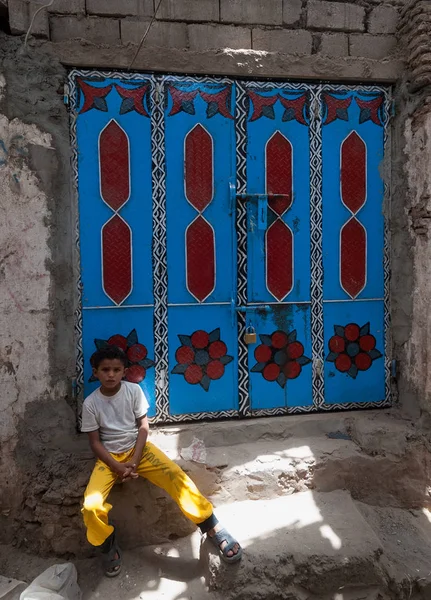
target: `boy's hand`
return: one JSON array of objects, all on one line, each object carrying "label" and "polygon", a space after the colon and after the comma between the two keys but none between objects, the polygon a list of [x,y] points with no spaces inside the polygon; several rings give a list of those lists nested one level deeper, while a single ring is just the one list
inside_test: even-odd
[{"label": "boy's hand", "polygon": [[137,467],[134,463],[130,462],[124,463],[117,463],[114,470],[117,475],[121,480],[123,482],[130,478],[137,478],[138,474],[133,470]]},{"label": "boy's hand", "polygon": [[137,464],[134,460],[132,456],[132,459],[129,461],[125,463],[122,464],[129,469],[129,472],[126,478],[131,478],[135,479],[139,477],[138,473],[136,471]]}]

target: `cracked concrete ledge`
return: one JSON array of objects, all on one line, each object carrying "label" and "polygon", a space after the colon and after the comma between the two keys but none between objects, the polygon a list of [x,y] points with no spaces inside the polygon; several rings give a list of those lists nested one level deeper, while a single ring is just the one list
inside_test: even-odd
[{"label": "cracked concrete ledge", "polygon": [[[215,75],[275,78],[326,79],[335,79],[339,81],[360,81],[388,83],[395,82],[403,73],[404,63],[400,58],[391,58],[380,60],[350,57],[330,57],[314,55],[298,55],[264,51],[227,49],[201,52],[174,48],[144,47],[139,54],[132,68],[137,71],[205,74],[211,73]],[[128,68],[136,50],[135,45],[105,47],[80,40],[63,42],[37,42],[38,46],[54,53],[64,65],[72,67],[103,69],[111,70]]]}]

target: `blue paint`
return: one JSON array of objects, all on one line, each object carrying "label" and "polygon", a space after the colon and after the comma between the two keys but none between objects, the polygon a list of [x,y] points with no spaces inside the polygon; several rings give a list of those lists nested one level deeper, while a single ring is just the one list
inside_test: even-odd
[{"label": "blue paint", "polygon": [[[91,375],[90,356],[96,350],[94,339],[107,339],[116,333],[125,336],[133,329],[137,330],[139,342],[145,345],[148,350],[148,358],[154,359],[153,323],[152,256],[151,244],[152,236],[152,199],[150,119],[142,116],[133,111],[123,115],[119,114],[122,100],[114,86],[106,98],[107,112],[93,109],[79,115],[77,120],[78,154],[80,242],[82,285],[83,283],[82,302],[84,307],[83,322],[84,386],[84,395],[89,394],[98,384],[88,382]],[[103,225],[115,214],[101,199],[100,188],[98,152],[99,135],[112,118],[123,128],[129,139],[130,173],[130,199],[119,211],[119,215],[128,223],[132,233],[133,290],[121,308],[112,308],[114,303],[104,292],[102,282],[101,232]],[[149,368],[141,385],[150,401],[150,416],[155,416],[155,369]],[[125,88],[131,89],[142,82],[125,82],[121,80],[107,79],[99,84],[91,82],[95,87],[116,83]],[[85,100],[80,92],[78,111]],[[139,308],[126,308],[131,305]]]},{"label": "blue paint", "polygon": [[[77,125],[77,132],[80,150],[78,157],[79,187],[78,191],[80,199],[79,212],[80,216],[81,260],[84,306],[109,306],[113,304],[103,290],[102,279],[101,231],[104,224],[115,214],[101,199],[100,188],[98,154],[98,142],[101,131],[113,119],[123,128],[129,139],[130,170],[131,180],[129,201],[119,210],[119,215],[126,221],[132,231],[133,290],[123,305],[153,304],[152,285],[152,260],[151,255],[152,221],[151,145],[150,130],[150,119],[142,116],[133,111],[123,115],[119,114],[122,100],[114,87],[106,98],[108,111],[91,110],[78,116]],[[123,87],[131,87],[121,81]],[[109,78],[104,85],[113,81]]]},{"label": "blue paint", "polygon": [[[328,341],[334,334],[334,325],[346,325],[354,322],[360,326],[370,322],[370,332],[377,339],[376,348],[384,355],[383,299],[384,291],[383,266],[384,222],[382,207],[383,199],[383,184],[379,171],[383,155],[383,128],[370,120],[360,124],[360,109],[353,98],[348,111],[348,121],[338,119],[322,127],[323,148],[322,152],[323,170],[323,283],[324,301],[336,301],[324,304],[324,319],[325,357],[329,354]],[[340,150],[342,142],[352,131],[356,131],[366,145],[367,195],[366,204],[355,214],[366,230],[367,248],[367,284],[355,300],[349,301],[351,297],[341,288],[339,262],[340,234],[342,226],[352,215],[341,202],[340,175]],[[369,369],[358,373],[355,379],[337,369],[334,363],[325,361],[325,403],[330,404],[377,402],[385,399],[385,377],[384,356],[373,361]],[[354,98],[357,94],[348,93],[341,96]]]},{"label": "blue paint", "polygon": [[324,272],[324,298],[328,300],[349,299],[349,295],[343,290],[340,283],[339,260],[340,230],[351,216],[350,211],[341,203],[340,172],[340,150],[342,142],[352,131],[356,131],[367,147],[367,198],[365,204],[355,216],[367,231],[367,285],[357,298],[383,298],[383,231],[384,223],[382,210],[383,184],[379,171],[380,164],[383,158],[383,128],[369,121],[359,125],[359,106],[352,100],[349,110],[349,121],[337,120],[323,127],[322,133],[323,141],[322,161],[323,165],[323,250]]},{"label": "blue paint", "polygon": [[[208,118],[208,104],[198,95],[188,109],[195,113],[181,112],[169,117],[172,107],[172,98],[169,93],[165,112],[167,223],[168,282],[169,368],[170,410],[172,414],[189,414],[204,411],[214,412],[224,410],[235,410],[238,406],[237,377],[237,326],[232,304],[236,274],[236,260],[231,260],[235,255],[236,242],[234,225],[235,214],[234,205],[235,193],[232,178],[234,172],[235,146],[234,121],[218,113]],[[184,145],[186,136],[198,123],[212,136],[214,163],[213,173],[214,181],[214,192],[212,201],[203,212],[203,216],[213,227],[215,237],[216,273],[215,287],[211,294],[200,304],[186,287],[186,263],[185,240],[187,228],[198,215],[198,211],[189,203],[185,195],[184,174]],[[220,327],[221,340],[227,345],[228,355],[233,356],[235,360],[226,365],[223,376],[217,380],[212,380],[207,391],[199,384],[188,383],[182,374],[172,373],[177,363],[175,353],[180,344],[178,335],[191,335],[198,330],[209,332]],[[187,88],[208,91],[206,85]],[[186,302],[190,306],[180,306]]]},{"label": "blue paint", "polygon": [[[275,120],[264,117],[252,122],[247,123],[248,142],[247,167],[248,180],[247,185],[247,194],[266,194],[265,173],[265,146],[276,131],[280,131],[292,144],[293,166],[293,202],[291,207],[282,218],[294,233],[294,277],[293,288],[287,299],[292,302],[308,301],[310,297],[310,227],[309,204],[310,191],[309,174],[309,128],[294,120],[286,122],[282,120],[285,110],[279,101],[274,106]],[[249,233],[248,238],[248,297],[250,302],[274,302],[275,300],[266,287],[265,274],[264,248],[266,231],[259,228],[258,203],[252,200],[247,201]],[[268,217],[273,212],[268,209]],[[273,222],[268,218],[268,226]],[[275,88],[275,93],[280,91]]]},{"label": "blue paint", "polygon": [[[267,105],[260,118],[250,121],[253,110],[251,104],[247,123],[247,191],[236,195],[236,148],[235,121],[219,113],[223,106],[201,96],[225,89],[227,84],[174,81],[174,85],[186,92],[199,92],[193,97],[186,97],[177,113],[170,116],[174,103],[167,84],[164,111],[165,130],[168,292],[168,369],[161,375],[169,385],[169,412],[175,416],[238,410],[238,313],[245,315],[246,325],[257,332],[257,343],[248,346],[249,391],[252,410],[312,406],[312,378],[310,215],[310,128],[294,119],[296,109],[284,107],[278,99],[272,106]],[[81,262],[83,290],[83,337],[85,394],[90,393],[98,384],[88,382],[92,372],[88,360],[95,349],[94,339],[106,340],[116,334],[126,336],[135,328],[140,343],[146,345],[149,360],[154,360],[154,308],[152,258],[152,189],[151,120],[133,111],[120,115],[124,101],[113,86],[102,104],[77,117]],[[322,374],[325,385],[325,401],[328,405],[383,401],[385,393],[384,376],[383,264],[383,186],[378,169],[383,156],[383,129],[371,121],[359,123],[360,110],[354,99],[346,113],[322,128],[323,192],[323,273],[322,277],[325,357]],[[103,291],[101,260],[101,229],[114,213],[100,197],[98,153],[98,136],[112,118],[126,131],[130,144],[131,198],[118,212],[131,228],[133,251],[133,290],[121,307],[116,307]],[[199,214],[185,198],[184,175],[184,143],[186,135],[200,123],[212,137],[214,154],[214,196],[202,215],[211,225],[215,234],[216,279],[214,289],[202,303],[193,297],[186,285],[186,229]],[[268,205],[265,186],[265,145],[278,130],[292,144],[293,166],[293,203],[282,218],[292,231],[294,264],[292,291],[279,303],[270,293],[266,283],[265,236],[275,217]],[[340,145],[353,129],[359,134],[367,146],[367,203],[356,215],[367,231],[367,284],[356,300],[351,300],[341,287],[339,273],[339,240],[341,228],[350,216],[340,198]],[[328,362],[330,339],[335,335],[334,326],[344,327],[350,323],[367,326],[377,342],[370,369],[350,374],[338,370],[333,356]],[[237,248],[236,213],[240,202],[247,205],[247,283],[248,305],[237,307]],[[301,370],[293,376],[271,380],[264,368],[270,363],[286,373],[288,344],[296,344],[302,353],[297,360]],[[155,367],[149,367],[142,384],[151,404],[150,417],[155,415]],[[267,91],[258,92],[267,97],[279,94],[286,99],[295,100],[302,94],[277,84],[268,84]],[[108,78],[90,85],[104,87],[114,82],[130,90],[144,82]],[[190,338],[197,330],[213,336],[204,348],[194,347]],[[210,357],[210,346],[215,341],[226,344],[226,353],[220,358]],[[271,346],[271,355],[267,363],[259,363],[257,347]],[[289,336],[289,341],[280,350],[271,345],[274,334]],[[220,371],[215,377],[198,380],[199,368],[204,375],[213,361],[222,363],[210,367]],[[235,115],[235,85],[233,81],[229,111]],[[189,363],[180,362],[181,352],[191,353]],[[4,144],[0,139],[0,154],[8,155]],[[353,357],[361,350],[351,346],[349,350]],[[85,100],[81,91],[78,110]],[[358,95],[351,91],[339,97]]]},{"label": "blue paint", "polygon": [[[360,371],[355,379],[336,369],[334,363],[325,361],[324,377],[325,383],[325,404],[332,404],[375,402],[383,401],[385,397],[384,370],[384,356],[373,361],[371,367],[366,371]],[[326,357],[329,353],[329,340],[334,334],[334,325],[356,323],[361,326],[368,322],[370,323],[370,332],[376,339],[376,348],[384,355],[383,302],[370,301],[365,303],[351,301],[353,302],[324,304],[324,313],[325,345]]]}]

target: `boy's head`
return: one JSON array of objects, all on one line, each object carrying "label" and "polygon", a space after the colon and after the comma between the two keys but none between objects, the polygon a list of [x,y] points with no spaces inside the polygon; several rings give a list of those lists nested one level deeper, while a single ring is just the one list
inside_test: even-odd
[{"label": "boy's head", "polygon": [[110,391],[115,393],[120,386],[128,365],[128,360],[123,350],[116,346],[110,346],[98,350],[91,356],[90,361],[93,371],[93,375],[100,381],[102,390]]},{"label": "boy's head", "polygon": [[98,350],[90,357],[90,363],[93,369],[98,369],[102,361],[107,360],[114,360],[116,359],[122,362],[124,368],[127,368],[128,364],[128,360],[126,355],[122,349],[117,346],[111,345],[106,347]]}]

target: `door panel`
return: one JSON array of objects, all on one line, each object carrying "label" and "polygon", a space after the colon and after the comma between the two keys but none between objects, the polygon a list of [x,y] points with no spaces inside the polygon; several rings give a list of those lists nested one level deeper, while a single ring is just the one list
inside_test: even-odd
[{"label": "door panel", "polygon": [[[310,187],[308,108],[309,97],[305,90],[292,89],[287,85],[264,85],[249,90],[250,107],[247,128],[247,205],[248,291],[247,325],[252,325],[258,333],[258,345],[249,347],[250,393],[252,410],[256,410],[312,404],[310,298]],[[269,195],[266,204],[258,196],[263,194]],[[266,305],[265,312],[257,307],[262,304]]]},{"label": "door panel", "polygon": [[170,410],[173,415],[193,414],[199,412],[210,413],[237,409],[237,339],[232,324],[231,308],[227,306],[220,307],[200,305],[193,308],[181,306],[169,307],[169,362],[170,384]]},{"label": "door panel", "polygon": [[[154,417],[156,413],[154,392],[155,386],[153,325],[153,308],[133,308],[124,309],[85,310],[83,316],[83,329],[84,333],[83,342],[85,355],[88,359],[97,348],[112,343],[121,347],[126,352],[131,363],[127,375],[128,381],[140,384],[150,402],[149,417]],[[84,362],[84,379],[86,383],[86,394],[91,393],[99,384],[92,380],[92,372],[89,360]]]},{"label": "door panel", "polygon": [[[349,301],[341,303],[324,303],[325,346],[327,353],[325,368],[325,403],[329,405],[339,405],[344,403],[355,404],[383,401],[385,396],[384,363],[383,355],[385,346],[384,335],[383,303],[378,301],[370,301],[366,303]],[[358,372],[351,371],[355,365]]]},{"label": "door panel", "polygon": [[258,344],[249,346],[249,364],[251,369],[250,384],[250,392],[253,410],[270,409],[284,407],[312,406],[312,384],[310,362],[310,358],[312,354],[310,330],[310,309],[304,305],[286,304],[276,307],[267,314],[258,311],[251,313],[248,321],[258,333]]},{"label": "door panel", "polygon": [[[258,201],[250,197],[247,204],[248,210],[248,302],[308,302],[310,298],[310,220],[309,199],[310,195],[309,158],[309,133],[307,123],[302,124],[296,120],[285,121],[286,109],[279,100],[271,107],[274,115],[272,119],[262,115],[253,121],[255,109],[250,109],[251,115],[247,124],[248,147],[247,158],[247,193],[252,194],[286,194],[288,198],[269,199],[267,210],[267,227],[260,229],[258,219]],[[271,100],[282,93],[282,98],[288,98],[292,95],[283,90],[275,89],[271,91],[251,96]],[[290,254],[293,261],[289,270],[282,264]],[[291,253],[285,251],[284,246],[291,246]],[[305,94],[293,94],[297,98]],[[268,246],[270,256],[266,250]]]},{"label": "door panel", "polygon": [[229,183],[233,173],[234,149],[234,91],[230,83],[198,82],[185,79],[173,79],[166,83],[166,107],[165,111],[168,286],[169,361],[170,411],[174,414],[222,411],[237,408],[236,380],[237,376],[235,367],[237,344],[232,322],[231,302],[236,274],[234,268],[233,216],[230,204]]},{"label": "door panel", "polygon": [[90,356],[98,347],[115,342],[127,352],[130,361],[129,380],[141,384],[147,393],[151,407],[150,417],[155,414],[153,321],[152,252],[151,244],[152,232],[151,136],[149,95],[151,88],[151,80],[138,75],[136,79],[79,77],[76,82],[76,99],[77,107],[76,132],[80,149],[77,162],[78,177],[80,248],[83,318],[84,395],[89,393],[97,386],[91,380]]},{"label": "door panel", "polygon": [[348,91],[344,93],[323,93],[322,161],[323,165],[323,275],[325,347],[327,351],[325,365],[325,404],[382,402],[385,396],[384,283],[384,241],[383,184],[380,173],[382,166],[384,141],[383,114],[384,98],[381,93],[369,94]]}]

